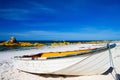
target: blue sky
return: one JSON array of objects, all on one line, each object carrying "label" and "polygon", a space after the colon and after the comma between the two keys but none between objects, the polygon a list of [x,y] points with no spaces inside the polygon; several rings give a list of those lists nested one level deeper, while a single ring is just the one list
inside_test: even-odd
[{"label": "blue sky", "polygon": [[10,36],[14,36],[19,40],[109,40],[113,40],[120,39],[120,1],[118,0],[0,0],[0,40],[5,40],[9,39]]}]

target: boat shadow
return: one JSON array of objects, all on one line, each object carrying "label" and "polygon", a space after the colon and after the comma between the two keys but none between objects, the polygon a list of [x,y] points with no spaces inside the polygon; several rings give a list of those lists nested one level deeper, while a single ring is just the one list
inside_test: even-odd
[{"label": "boat shadow", "polygon": [[78,75],[67,75],[55,74],[34,74],[37,75],[47,78],[52,77],[52,78],[56,78],[61,77],[66,78],[70,77],[68,78],[73,77],[71,78],[75,77],[78,77]]},{"label": "boat shadow", "polygon": [[41,74],[33,73],[22,71],[23,72],[35,75],[47,78],[51,78],[49,77],[56,78],[61,77],[65,78],[69,78],[72,77],[70,78],[81,76],[79,75],[67,75],[55,74]]}]

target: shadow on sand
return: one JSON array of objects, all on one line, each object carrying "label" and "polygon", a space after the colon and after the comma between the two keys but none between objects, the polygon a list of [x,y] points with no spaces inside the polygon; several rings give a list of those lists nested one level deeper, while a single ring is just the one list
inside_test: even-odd
[{"label": "shadow on sand", "polygon": [[22,71],[23,72],[35,75],[41,76],[46,78],[53,77],[51,78],[56,78],[61,77],[66,78],[70,77],[68,78],[72,77],[70,78],[81,76],[79,75],[67,75],[55,74],[41,74],[33,73]]}]

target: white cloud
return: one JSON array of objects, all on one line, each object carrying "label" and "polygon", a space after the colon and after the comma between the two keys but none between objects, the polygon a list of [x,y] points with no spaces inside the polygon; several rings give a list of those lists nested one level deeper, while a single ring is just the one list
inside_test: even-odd
[{"label": "white cloud", "polygon": [[55,22],[41,22],[43,23],[38,22],[40,23],[36,22],[34,23],[23,23],[23,25],[28,26],[38,26],[36,27],[45,26],[59,26],[60,25],[61,26],[66,24]]},{"label": "white cloud", "polygon": [[47,7],[47,6],[37,2],[32,2],[34,1],[27,3],[27,5],[31,5],[27,8],[22,9],[24,8],[10,8],[0,9],[0,16],[1,14],[0,18],[11,20],[31,20],[32,18],[32,16],[27,16],[30,14],[37,14],[35,13],[40,14],[42,13],[40,12],[45,13],[51,14],[52,12],[52,14],[55,13],[55,10],[51,8]]},{"label": "white cloud", "polygon": [[29,4],[31,4],[32,7],[30,8],[36,12],[40,12],[51,13],[55,13],[57,11],[55,9],[51,8],[50,7],[38,2],[32,1],[30,1]]},{"label": "white cloud", "polygon": [[7,12],[12,13],[10,12],[15,13],[13,12],[18,13],[29,13],[29,11],[25,9],[12,8],[9,8],[5,9],[0,9],[0,12],[4,12],[2,13]]},{"label": "white cloud", "polygon": [[11,8],[7,8],[5,9],[0,9],[0,14],[1,16],[0,17],[5,19],[12,20],[28,20],[28,18],[24,16],[27,15],[29,12],[30,14],[30,11],[25,9]]},{"label": "white cloud", "polygon": [[22,39],[23,36],[25,38],[23,39],[32,40],[97,40],[112,39],[119,39],[120,32],[117,32],[109,30],[96,30],[98,31],[93,32],[95,31],[89,32],[85,31],[77,32],[64,32],[50,31],[32,31],[17,33],[11,33],[13,32],[9,33],[4,33],[0,34],[0,35],[5,36],[16,36]]}]

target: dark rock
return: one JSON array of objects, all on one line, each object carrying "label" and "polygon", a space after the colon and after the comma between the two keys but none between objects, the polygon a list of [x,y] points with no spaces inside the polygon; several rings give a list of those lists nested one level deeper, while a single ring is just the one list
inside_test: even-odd
[{"label": "dark rock", "polygon": [[13,37],[12,36],[8,42],[11,43],[17,43],[17,40]]}]

